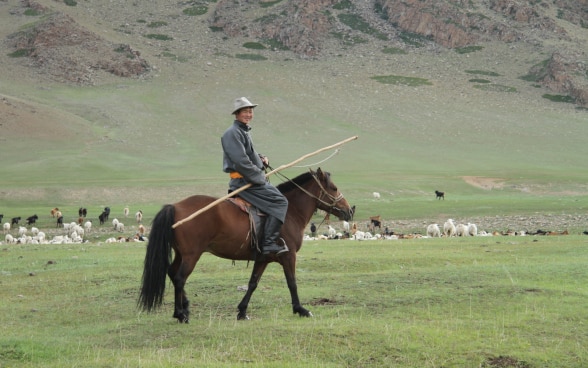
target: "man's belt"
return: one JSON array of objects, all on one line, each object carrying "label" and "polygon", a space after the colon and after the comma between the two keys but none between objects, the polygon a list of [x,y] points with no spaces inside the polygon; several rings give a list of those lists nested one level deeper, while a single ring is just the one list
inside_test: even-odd
[{"label": "man's belt", "polygon": [[230,172],[229,175],[231,179],[235,179],[242,178],[244,177],[238,172],[234,171],[235,172]]}]

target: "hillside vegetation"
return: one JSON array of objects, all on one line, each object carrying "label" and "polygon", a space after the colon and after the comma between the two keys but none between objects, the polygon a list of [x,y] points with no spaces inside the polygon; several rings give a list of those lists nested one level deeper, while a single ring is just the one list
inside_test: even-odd
[{"label": "hillside vegetation", "polygon": [[[0,92],[0,122],[3,169],[0,198],[5,205],[21,201],[78,203],[141,202],[153,204],[173,201],[191,193],[224,194],[227,179],[221,172],[219,137],[231,121],[230,111],[233,98],[245,95],[260,105],[256,111],[253,134],[258,149],[269,156],[274,167],[351,136],[360,136],[320,166],[332,172],[350,200],[363,206],[364,215],[390,211],[389,206],[433,199],[435,189],[445,190],[450,198],[484,198],[491,194],[507,198],[531,198],[533,211],[541,208],[542,198],[572,198],[560,212],[584,212],[588,190],[585,164],[588,121],[583,92],[587,80],[586,53],[588,36],[585,1],[539,1],[525,7],[499,1],[436,2],[420,1],[200,1],[171,3],[167,1],[132,3],[124,1],[28,1],[0,0]],[[497,179],[502,186],[487,188],[464,178]],[[372,204],[371,192],[380,191],[385,202]],[[313,165],[329,157],[325,154],[305,162]],[[285,171],[289,176],[308,168],[296,167]],[[514,211],[497,205],[492,212]]]}]

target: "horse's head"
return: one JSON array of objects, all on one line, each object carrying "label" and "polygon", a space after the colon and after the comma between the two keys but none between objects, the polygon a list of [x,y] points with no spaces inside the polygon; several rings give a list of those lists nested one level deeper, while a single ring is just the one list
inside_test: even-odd
[{"label": "horse's head", "polygon": [[327,212],[336,216],[341,220],[348,221],[352,219],[354,210],[349,204],[337,187],[330,178],[330,173],[324,172],[320,168],[315,172],[313,172],[313,176],[320,187],[320,193],[318,196],[317,208]]}]

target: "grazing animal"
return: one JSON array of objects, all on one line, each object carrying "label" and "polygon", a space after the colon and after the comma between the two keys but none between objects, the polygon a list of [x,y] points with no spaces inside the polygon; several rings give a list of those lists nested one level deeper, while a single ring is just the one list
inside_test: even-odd
[{"label": "grazing animal", "polygon": [[135,214],[136,222],[140,224],[142,222],[143,214],[141,210],[140,210]]},{"label": "grazing animal", "polygon": [[468,223],[467,228],[468,234],[471,236],[477,236],[478,234],[478,232],[477,225],[472,223]]},{"label": "grazing animal", "polygon": [[138,233],[141,237],[142,236],[145,234],[145,229],[144,224],[143,226],[142,224],[138,226]]},{"label": "grazing animal", "polygon": [[2,222],[4,215],[5,214],[0,214],[0,224]]},{"label": "grazing animal", "polygon": [[456,228],[454,224],[452,219],[448,219],[444,224],[443,228],[443,232],[446,237],[451,237],[456,235]]},{"label": "grazing animal", "polygon": [[128,207],[125,207],[123,210],[125,218],[126,217],[128,217],[130,211]]},{"label": "grazing animal", "polygon": [[329,238],[334,238],[336,235],[336,230],[330,225],[328,225],[328,234]]},{"label": "grazing animal", "polygon": [[428,225],[426,230],[427,232],[427,236],[432,237],[441,237],[441,232],[439,227],[438,224],[435,223],[433,224]]},{"label": "grazing animal", "polygon": [[379,192],[373,192],[373,196],[375,199],[379,199],[381,197]]},{"label": "grazing animal", "polygon": [[80,207],[78,212],[79,216],[79,217],[83,217],[83,218],[87,217],[87,209],[82,207]]},{"label": "grazing animal", "polygon": [[38,219],[38,217],[35,213],[34,215],[27,218],[26,221],[27,225],[30,225],[35,224]]},{"label": "grazing animal", "polygon": [[[303,307],[298,296],[295,273],[297,253],[303,244],[304,230],[317,208],[333,214],[341,220],[349,220],[351,216],[351,207],[331,179],[330,174],[319,169],[315,171],[311,170],[277,186],[286,197],[289,204],[285,222],[281,230],[281,235],[290,250],[279,255],[272,254],[261,256],[259,252],[246,244],[251,244],[250,219],[239,207],[229,200],[222,201],[189,222],[173,228],[174,223],[187,217],[196,211],[214,202],[216,198],[203,195],[197,195],[186,198],[174,204],[165,205],[156,215],[152,223],[144,264],[141,289],[138,304],[143,310],[153,311],[162,305],[168,274],[174,286],[175,304],[173,317],[182,323],[189,323],[189,301],[184,288],[187,279],[204,252],[209,252],[218,257],[234,260],[254,261],[246,293],[238,306],[237,320],[248,319],[247,308],[252,295],[269,263],[277,262],[282,266],[290,293],[293,312],[309,318],[313,314]],[[170,261],[173,248],[174,260]]]},{"label": "grazing animal", "polygon": [[18,223],[21,219],[20,215],[19,217],[15,217],[11,219],[11,225],[18,225]]},{"label": "grazing animal", "polygon": [[349,233],[350,231],[350,225],[348,221],[343,221],[343,225],[344,231]]},{"label": "grazing animal", "polygon": [[460,237],[469,236],[468,229],[469,228],[465,225],[460,223],[456,227],[456,236]]},{"label": "grazing animal", "polygon": [[370,222],[369,227],[372,232],[376,230],[375,229],[377,226],[381,231],[381,216],[379,215],[375,216],[370,217]]},{"label": "grazing animal", "polygon": [[56,216],[57,214],[58,211],[59,213],[59,208],[55,207],[56,208],[53,208],[50,212],[52,218],[58,217]]},{"label": "grazing animal", "polygon": [[105,216],[105,221],[108,221],[109,219],[110,211],[110,207],[105,207],[103,213]]},{"label": "grazing animal", "polygon": [[435,190],[436,198],[436,199],[440,200],[443,199],[444,201],[444,197],[445,193],[437,190]]},{"label": "grazing animal", "polygon": [[5,234],[11,229],[11,224],[8,222],[7,222],[3,224],[3,230]]},{"label": "grazing animal", "polygon": [[105,212],[103,212],[99,215],[99,219],[100,225],[103,225],[105,222],[107,218],[107,216]]},{"label": "grazing animal", "polygon": [[92,222],[90,221],[86,221],[84,224],[84,228],[87,234],[88,233],[89,233],[91,229],[92,225]]},{"label": "grazing animal", "polygon": [[57,226],[55,227],[64,227],[63,220],[63,216],[59,216],[57,219]]}]

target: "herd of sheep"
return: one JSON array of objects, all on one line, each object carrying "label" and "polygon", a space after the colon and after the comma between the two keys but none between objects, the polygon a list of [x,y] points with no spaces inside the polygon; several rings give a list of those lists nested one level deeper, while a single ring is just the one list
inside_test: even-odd
[{"label": "herd of sheep", "polygon": [[[44,231],[40,231],[35,223],[38,218],[36,214],[26,219],[26,225],[34,225],[29,228],[19,224],[21,217],[15,217],[8,221],[3,223],[4,241],[0,241],[0,244],[70,244],[89,242],[86,238],[92,229],[92,221],[86,218],[87,212],[86,208],[80,208],[79,213],[79,217],[77,222],[64,223],[61,211],[57,208],[53,208],[50,213],[51,217],[56,219],[56,228],[60,230],[57,234],[49,238]],[[135,215],[138,226],[136,234],[131,237],[125,237],[109,238],[104,242],[139,241],[144,241],[145,232],[145,228],[142,223],[143,215],[142,211],[138,211]],[[125,231],[124,223],[115,218],[112,222],[113,229],[121,233]],[[102,226],[110,211],[107,206],[101,215],[100,223]],[[125,217],[128,216],[129,211],[127,207],[124,210]],[[4,215],[0,214],[0,224]]]}]

